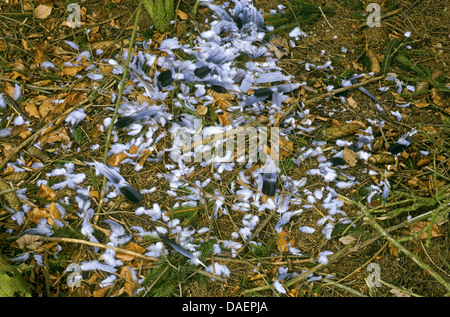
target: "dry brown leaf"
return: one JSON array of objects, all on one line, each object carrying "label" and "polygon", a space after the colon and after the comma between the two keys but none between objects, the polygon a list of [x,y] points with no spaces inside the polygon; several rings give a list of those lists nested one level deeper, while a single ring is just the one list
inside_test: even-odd
[{"label": "dry brown leaf", "polygon": [[48,186],[42,183],[41,184],[38,192],[38,196],[43,199],[50,200],[57,200],[57,196],[53,190]]},{"label": "dry brown leaf", "polygon": [[97,201],[100,197],[100,192],[97,190],[91,190],[89,193],[89,197],[93,197],[97,199]]},{"label": "dry brown leaf", "polygon": [[32,237],[31,235],[26,234],[24,235],[15,241],[19,248],[23,250],[28,249],[34,251],[35,251],[41,247],[42,245],[42,241],[38,240],[40,239],[36,237]]},{"label": "dry brown leaf", "polygon": [[204,114],[205,116],[208,110],[208,108],[203,106],[204,105],[198,105],[196,110],[197,114],[201,115],[203,116]]},{"label": "dry brown leaf", "polygon": [[41,144],[41,146],[45,146],[43,145],[48,144],[59,142],[61,142],[64,144],[69,144],[71,140],[65,128],[60,126],[56,129],[48,133],[47,133],[40,138]]},{"label": "dry brown leaf", "polygon": [[[130,242],[130,243],[126,245],[125,249],[131,251],[142,254],[143,253],[147,250],[136,243],[132,242]],[[117,252],[116,257],[121,260],[125,262],[134,260],[135,258],[136,260],[136,256],[135,256],[128,254]]]},{"label": "dry brown leaf", "polygon": [[358,107],[356,102],[351,96],[347,98],[346,99],[349,105],[352,109],[357,109]]},{"label": "dry brown leaf", "polygon": [[218,119],[220,123],[223,127],[227,126],[231,124],[231,122],[228,117],[228,113],[226,112],[222,113],[224,114],[219,114],[218,117]]},{"label": "dry brown leaf", "polygon": [[366,54],[371,63],[371,71],[375,73],[376,74],[380,73],[380,64],[377,55],[370,49],[369,48],[366,52]]},{"label": "dry brown leaf", "polygon": [[10,84],[9,82],[5,82],[4,85],[4,92],[12,98],[14,97],[15,93],[15,87]]},{"label": "dry brown leaf", "polygon": [[418,108],[424,108],[429,106],[431,104],[425,101],[414,101],[412,102],[411,103]]},{"label": "dry brown leaf", "polygon": [[279,141],[279,146],[280,156],[283,157],[289,157],[293,151],[293,142],[283,138],[280,138]]},{"label": "dry brown leaf", "polygon": [[77,75],[79,71],[83,69],[83,66],[74,66],[72,67],[64,67],[61,72],[61,76],[67,75],[68,76],[73,77]]},{"label": "dry brown leaf", "polygon": [[334,126],[323,129],[320,133],[320,137],[325,140],[329,141],[338,139],[343,138],[347,136],[353,135],[355,133],[360,129],[360,124],[356,123],[349,123],[339,126]]},{"label": "dry brown leaf", "polygon": [[109,285],[103,288],[97,289],[93,291],[93,296],[96,297],[105,297],[105,296],[109,290],[113,285]]},{"label": "dry brown leaf", "polygon": [[396,247],[391,243],[389,243],[389,251],[390,255],[395,256],[395,257],[399,255],[400,251],[401,250]]},{"label": "dry brown leaf", "polygon": [[188,14],[187,14],[184,12],[180,10],[177,10],[177,16],[182,20],[187,21],[189,18]]},{"label": "dry brown leaf", "polygon": [[152,152],[149,148],[145,149],[142,153],[142,155],[139,160],[139,165],[142,166],[144,165],[147,159],[152,153]]},{"label": "dry brown leaf", "polygon": [[[412,231],[417,232],[421,231],[422,230],[430,225],[430,222],[422,221],[423,222],[418,222],[408,226]],[[431,232],[431,238],[437,237],[442,235],[437,224],[433,224],[433,226]],[[428,227],[423,233],[419,235],[420,240],[421,239],[427,239],[428,237]]]},{"label": "dry brown leaf", "polygon": [[114,166],[118,166],[124,159],[128,158],[128,155],[122,152],[113,155],[109,157],[107,161],[109,165]]},{"label": "dry brown leaf", "polygon": [[51,14],[53,7],[53,5],[45,4],[41,4],[35,9],[34,13],[36,18],[41,19],[46,19]]},{"label": "dry brown leaf", "polygon": [[277,246],[281,253],[282,252],[286,252],[288,251],[290,246],[293,246],[295,241],[288,236],[286,232],[282,230],[277,236]]},{"label": "dry brown leaf", "polygon": [[344,148],[343,153],[344,159],[346,162],[350,167],[354,167],[357,164],[359,155],[353,151],[347,148]]},{"label": "dry brown leaf", "polygon": [[24,109],[27,114],[29,117],[33,117],[37,119],[41,119],[41,117],[39,113],[39,111],[35,103],[35,102],[30,101],[26,101],[24,104]]},{"label": "dry brown leaf", "polygon": [[39,109],[38,111],[41,118],[47,118],[47,115],[52,112],[54,108],[54,104],[52,102],[48,101],[44,101],[39,107]]}]

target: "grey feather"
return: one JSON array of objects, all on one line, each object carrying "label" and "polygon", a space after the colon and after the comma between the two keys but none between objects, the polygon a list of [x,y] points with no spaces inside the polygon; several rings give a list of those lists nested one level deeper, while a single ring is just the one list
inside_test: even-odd
[{"label": "grey feather", "polygon": [[165,243],[169,245],[175,250],[184,256],[188,258],[195,264],[200,264],[204,267],[206,268],[206,265],[201,262],[195,255],[187,250],[183,247],[177,243],[162,235],[159,235],[160,239]]}]

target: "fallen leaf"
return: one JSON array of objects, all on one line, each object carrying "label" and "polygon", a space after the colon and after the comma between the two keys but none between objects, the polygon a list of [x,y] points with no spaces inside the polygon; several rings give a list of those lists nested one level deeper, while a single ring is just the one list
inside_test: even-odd
[{"label": "fallen leaf", "polygon": [[139,160],[139,165],[142,166],[144,165],[148,157],[152,154],[152,150],[148,148],[146,149],[142,152],[142,155]]},{"label": "fallen leaf", "polygon": [[293,142],[290,141],[284,138],[280,138],[279,141],[279,146],[280,156],[283,157],[290,157],[293,151]]},{"label": "fallen leaf", "polygon": [[429,106],[430,104],[430,103],[423,101],[414,101],[410,103],[414,104],[413,105],[419,108],[424,108]]},{"label": "fallen leaf", "polygon": [[397,297],[411,297],[411,296],[404,293],[396,289],[391,289],[390,292],[391,293],[395,295]]},{"label": "fallen leaf", "polygon": [[349,105],[352,109],[357,109],[358,107],[356,102],[351,96],[347,98],[346,99]]},{"label": "fallen leaf", "polygon": [[373,72],[376,74],[380,73],[381,67],[380,69],[380,64],[377,55],[370,49],[369,48],[366,52],[366,54],[371,63],[371,72]]},{"label": "fallen leaf", "polygon": [[[132,280],[127,279],[124,285],[124,290],[126,294],[130,296],[134,296],[137,289],[137,283]],[[128,270],[129,273],[129,269],[127,267],[123,267],[122,271]],[[129,275],[131,279],[132,277],[131,273],[130,272]],[[122,275],[121,273],[122,277],[125,272],[124,272]]]},{"label": "fallen leaf", "polygon": [[218,119],[220,123],[223,127],[230,125],[231,123],[230,119],[228,117],[228,113],[226,112],[222,113],[224,114],[219,114],[218,117]]},{"label": "fallen leaf", "polygon": [[[146,249],[133,242],[130,242],[130,243],[126,245],[125,249],[131,251],[142,254],[143,253],[147,250]],[[128,254],[117,252],[116,257],[121,260],[125,262],[134,260],[137,257],[129,254]]]},{"label": "fallen leaf", "polygon": [[177,10],[177,16],[182,20],[187,21],[189,18],[189,16],[184,12],[180,10]]},{"label": "fallen leaf", "polygon": [[124,159],[128,158],[128,155],[126,153],[122,152],[115,154],[109,157],[107,161],[109,165],[114,166],[118,166]]},{"label": "fallen leaf", "polygon": [[431,97],[434,103],[439,106],[441,107],[445,106],[444,98],[442,94],[437,91],[436,88],[432,88],[431,91]]},{"label": "fallen leaf", "polygon": [[109,285],[103,288],[97,289],[93,291],[93,296],[96,297],[104,297],[109,290],[113,285]]},{"label": "fallen leaf", "polygon": [[353,151],[347,148],[344,148],[343,153],[344,159],[346,162],[350,167],[354,167],[357,164],[359,155]]},{"label": "fallen leaf", "polygon": [[328,127],[324,129],[320,132],[320,138],[329,141],[338,139],[355,134],[360,128],[360,125],[357,123],[350,123],[339,126],[336,126]]},{"label": "fallen leaf", "polygon": [[[423,222],[418,222],[408,226],[414,233],[418,232],[422,230],[430,225],[430,222],[421,221]],[[433,226],[431,232],[431,238],[437,237],[442,235],[437,224],[433,224]],[[428,237],[429,229],[427,228],[423,233],[419,235],[420,240],[421,239],[427,239]]]},{"label": "fallen leaf", "polygon": [[41,119],[41,117],[39,113],[39,111],[35,103],[33,102],[26,101],[25,104],[24,109],[28,116],[33,117],[37,119]]}]

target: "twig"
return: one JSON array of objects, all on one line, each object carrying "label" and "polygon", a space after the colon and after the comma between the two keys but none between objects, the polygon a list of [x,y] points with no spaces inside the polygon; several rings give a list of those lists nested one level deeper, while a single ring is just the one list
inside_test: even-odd
[{"label": "twig", "polygon": [[116,251],[116,252],[125,254],[146,260],[156,262],[158,258],[153,257],[142,254],[129,250],[117,247],[102,244],[85,240],[70,238],[51,237],[35,235],[26,235],[32,238],[46,242],[50,242],[73,243],[85,245],[94,247],[98,247],[104,249],[110,249]]}]

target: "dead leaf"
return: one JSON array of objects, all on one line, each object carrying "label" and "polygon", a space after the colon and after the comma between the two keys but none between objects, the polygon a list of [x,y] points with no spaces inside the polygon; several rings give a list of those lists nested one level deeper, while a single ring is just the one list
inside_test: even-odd
[{"label": "dead leaf", "polygon": [[[418,222],[408,226],[413,232],[418,232],[422,230],[430,225],[430,222],[421,221],[423,222]],[[431,238],[437,237],[442,235],[437,224],[433,224],[433,226],[431,232]],[[420,240],[421,239],[427,239],[428,237],[429,229],[427,228],[423,233],[419,235]]]},{"label": "dead leaf", "polygon": [[97,289],[93,291],[93,296],[96,297],[104,297],[109,290],[113,285],[109,285],[103,288]]},{"label": "dead leaf", "polygon": [[347,148],[344,148],[343,153],[344,159],[346,162],[350,167],[354,167],[357,164],[359,155],[353,151]]},{"label": "dead leaf", "polygon": [[346,99],[349,105],[352,109],[357,109],[358,107],[356,102],[351,96],[347,98]]},{"label": "dead leaf", "polygon": [[140,159],[139,160],[139,165],[142,166],[144,165],[147,159],[152,153],[152,152],[149,148],[145,149],[142,153],[142,155]]},{"label": "dead leaf", "polygon": [[391,293],[395,295],[397,297],[411,297],[411,296],[404,293],[396,289],[391,289],[390,292]]},{"label": "dead leaf", "polygon": [[189,16],[184,12],[180,10],[177,10],[177,16],[182,20],[187,21],[189,18]]},{"label": "dead leaf", "polygon": [[41,182],[40,188],[38,192],[38,196],[43,199],[50,200],[57,200],[57,196],[53,190],[48,186],[42,183]]},{"label": "dead leaf", "polygon": [[228,117],[228,113],[226,112],[222,113],[224,114],[219,114],[218,117],[218,119],[220,123],[223,127],[230,125],[231,123],[230,119]]},{"label": "dead leaf", "polygon": [[[125,249],[131,251],[142,254],[143,253],[147,250],[136,243],[132,242],[130,242],[130,243],[126,245]],[[134,260],[137,257],[129,254],[128,254],[117,252],[116,257],[121,260],[125,262]]]},{"label": "dead leaf", "polygon": [[395,162],[395,157],[392,155],[390,154],[381,153],[377,154],[374,154],[370,156],[369,155],[368,161],[369,163],[374,164],[394,164]]},{"label": "dead leaf", "polygon": [[360,125],[357,123],[350,123],[339,126],[336,126],[328,127],[324,129],[320,132],[320,138],[321,138],[328,141],[334,140],[346,137],[354,134],[360,129]]},{"label": "dead leaf", "polygon": [[38,240],[40,239],[36,237],[32,237],[31,235],[25,234],[25,235],[16,240],[16,242],[19,248],[23,250],[28,249],[34,251],[35,251],[41,247],[42,245],[42,241]]},{"label": "dead leaf", "polygon": [[419,108],[424,108],[429,106],[431,104],[425,101],[414,101],[410,103],[414,104],[413,105]]},{"label": "dead leaf", "polygon": [[396,247],[391,243],[389,243],[389,249],[390,255],[395,256],[395,257],[399,255],[400,251],[401,250]]},{"label": "dead leaf", "polygon": [[39,110],[38,111],[41,118],[46,118],[49,113],[51,113],[54,108],[54,104],[49,101],[45,101],[39,106]]},{"label": "dead leaf", "polygon": [[203,106],[204,105],[198,105],[196,110],[197,114],[202,115],[206,115],[206,114],[208,110],[208,108]]},{"label": "dead leaf", "polygon": [[282,252],[286,252],[288,251],[290,246],[293,246],[295,241],[288,236],[286,232],[282,230],[277,236],[277,246],[281,253]]},{"label": "dead leaf", "polygon": [[436,90],[436,88],[432,88],[431,91],[431,97],[434,103],[442,108],[445,104],[443,95]]},{"label": "dead leaf", "polygon": [[124,159],[128,158],[128,155],[126,153],[122,152],[115,154],[109,157],[107,161],[109,165],[114,166],[118,166]]},{"label": "dead leaf", "polygon": [[289,157],[293,151],[293,142],[290,141],[284,138],[280,138],[279,141],[279,146],[280,156],[283,157]]},{"label": "dead leaf", "polygon": [[44,4],[40,4],[35,10],[34,13],[36,18],[41,19],[46,19],[51,14],[53,7],[53,5]]},{"label": "dead leaf", "polygon": [[349,245],[350,244],[357,239],[351,235],[347,235],[342,237],[338,240],[345,245]]}]

